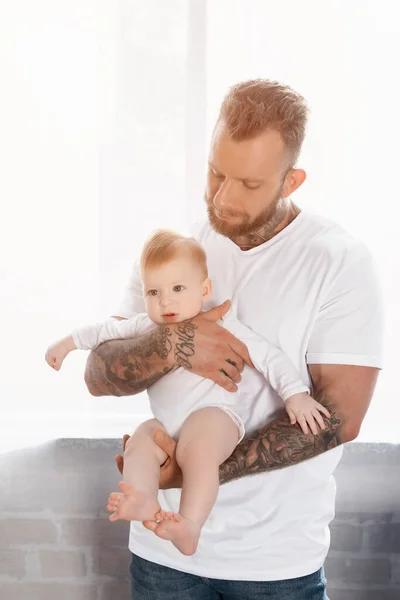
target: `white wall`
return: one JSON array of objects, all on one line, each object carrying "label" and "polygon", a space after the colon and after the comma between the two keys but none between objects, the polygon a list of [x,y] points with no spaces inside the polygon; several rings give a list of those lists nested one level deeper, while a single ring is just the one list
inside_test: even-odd
[{"label": "white wall", "polygon": [[21,0],[0,8],[0,39],[2,59],[1,130],[2,176],[0,180],[3,213],[1,243],[1,309],[5,319],[1,349],[1,390],[3,423],[19,423],[21,418],[42,431],[44,418],[52,429],[73,435],[117,433],[113,419],[131,429],[130,419],[149,410],[145,395],[129,399],[91,398],[82,379],[87,353],[71,353],[60,373],[55,373],[43,362],[46,346],[79,325],[103,318],[116,310],[134,258],[139,251],[145,236],[158,226],[185,227],[185,154],[187,7],[185,0],[162,3],[155,1],[76,0],[63,2]]},{"label": "white wall", "polygon": [[346,2],[234,0],[168,0],[71,0],[64,2],[18,0],[0,5],[1,92],[0,97],[0,194],[2,209],[0,244],[0,300],[4,321],[0,346],[2,414],[12,425],[24,418],[35,431],[43,429],[43,419],[69,435],[116,435],[148,411],[146,398],[91,398],[82,382],[86,353],[71,354],[60,373],[52,372],[43,361],[48,344],[81,324],[102,318],[115,311],[132,262],[149,230],[165,225],[181,229],[202,211],[202,186],[208,141],[219,103],[228,86],[243,78],[268,77],[286,82],[305,95],[312,109],[309,132],[301,162],[310,177],[295,198],[300,205],[336,219],[373,248],[381,270],[387,305],[386,366],[360,439],[398,441],[397,340],[400,334],[399,303],[400,227],[398,221],[396,176],[400,122],[397,109],[399,90],[396,59],[400,54],[399,8],[391,0]]},{"label": "white wall", "polygon": [[259,77],[277,79],[290,85],[305,96],[311,108],[309,131],[299,165],[306,169],[309,178],[294,198],[301,206],[337,220],[355,236],[366,242],[376,257],[381,274],[386,306],[385,369],[381,374],[377,390],[361,434],[360,440],[399,441],[400,395],[397,382],[400,329],[400,221],[399,192],[397,182],[400,132],[398,59],[400,55],[400,5],[392,0],[337,0],[333,1],[309,0],[285,0],[278,2],[259,0],[220,0],[208,3],[207,68],[207,129],[210,134],[220,102],[228,87],[237,81]]}]

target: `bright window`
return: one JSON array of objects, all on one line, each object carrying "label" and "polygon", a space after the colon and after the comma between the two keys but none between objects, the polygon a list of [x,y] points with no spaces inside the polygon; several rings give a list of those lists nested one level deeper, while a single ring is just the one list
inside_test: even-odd
[{"label": "bright window", "polygon": [[396,180],[398,171],[400,128],[398,101],[400,94],[397,59],[400,54],[400,6],[391,0],[338,0],[329,3],[313,0],[273,2],[261,0],[220,0],[208,3],[207,36],[207,132],[211,131],[218,107],[227,88],[234,82],[259,77],[266,77],[286,82],[306,97],[311,109],[310,125],[300,163],[308,174],[308,180],[294,197],[301,206],[335,219],[355,236],[368,244],[377,260],[383,285],[387,326],[385,336],[385,367],[381,374],[373,401],[358,439],[362,441],[399,441],[400,395],[397,382],[398,364],[398,341],[400,337],[400,213]]},{"label": "bright window", "polygon": [[0,50],[2,57],[2,93],[0,99],[0,138],[2,218],[1,229],[1,304],[4,321],[1,349],[1,389],[3,422],[10,424],[9,431],[25,420],[32,429],[48,426],[59,435],[118,435],[149,413],[146,396],[126,398],[92,398],[82,380],[87,353],[73,352],[59,373],[52,372],[44,362],[45,347],[77,326],[104,318],[116,309],[132,263],[150,229],[162,226],[182,229],[201,213],[207,146],[220,101],[230,85],[245,78],[268,77],[290,84],[307,98],[312,111],[308,136],[300,163],[308,172],[308,181],[294,198],[302,206],[335,219],[370,246],[378,261],[385,295],[387,322],[385,367],[360,440],[399,441],[398,424],[400,418],[396,374],[397,341],[400,336],[399,287],[400,230],[396,180],[400,121],[397,108],[400,89],[396,60],[400,53],[400,10],[392,0],[322,3],[317,0],[270,2],[263,0],[190,0],[150,1],[76,0],[61,2],[20,0],[0,7]]}]

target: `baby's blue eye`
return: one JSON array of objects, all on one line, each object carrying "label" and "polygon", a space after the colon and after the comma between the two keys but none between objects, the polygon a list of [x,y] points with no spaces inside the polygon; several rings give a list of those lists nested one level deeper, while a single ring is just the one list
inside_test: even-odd
[{"label": "baby's blue eye", "polygon": [[148,295],[153,296],[157,295],[157,290],[153,289],[149,290],[147,293]]},{"label": "baby's blue eye", "polygon": [[175,287],[174,285],[173,291],[178,292],[182,291],[184,288],[184,286],[180,285],[176,285]]}]

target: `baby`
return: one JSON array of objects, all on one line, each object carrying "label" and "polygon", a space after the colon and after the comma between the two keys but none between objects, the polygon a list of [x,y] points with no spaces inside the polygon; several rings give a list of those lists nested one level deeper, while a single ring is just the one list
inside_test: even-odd
[{"label": "baby", "polygon": [[[235,393],[228,392],[213,382],[182,368],[178,368],[163,377],[149,388],[148,393],[154,418],[141,424],[130,438],[125,451],[123,480],[119,485],[120,493],[115,492],[110,495],[107,508],[112,513],[110,520],[149,520],[158,521],[154,533],[164,539],[169,540],[185,555],[195,554],[202,528],[217,498],[219,486],[219,467],[231,454],[245,434],[251,399],[239,390]],[[108,340],[137,337],[160,325],[183,322],[192,318],[202,311],[203,305],[211,297],[212,283],[208,276],[205,252],[194,238],[188,238],[166,230],[161,230],[154,233],[146,243],[141,256],[140,269],[147,314],[139,314],[130,319],[122,320],[111,318],[102,323],[80,329],[48,348],[45,361],[56,370],[60,369],[63,361],[69,352],[76,349],[91,349]],[[308,433],[307,423],[315,430],[317,423],[323,430],[324,424],[321,413],[329,418],[329,412],[309,395],[309,390],[286,355],[267,341],[239,322],[231,310],[224,318],[222,325],[246,344],[253,363],[284,401],[292,424],[299,423],[304,433]],[[177,440],[176,458],[183,475],[179,512],[166,512],[158,503],[158,490],[160,467],[168,456],[154,443],[153,434],[158,429],[162,429]],[[253,370],[245,366],[242,382]]]}]

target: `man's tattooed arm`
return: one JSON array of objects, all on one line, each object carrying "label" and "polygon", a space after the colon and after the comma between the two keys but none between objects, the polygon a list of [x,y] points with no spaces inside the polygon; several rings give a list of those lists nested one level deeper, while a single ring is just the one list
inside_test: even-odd
[{"label": "man's tattooed arm", "polygon": [[220,482],[224,483],[243,476],[291,466],[355,439],[359,431],[373,394],[379,372],[378,368],[351,365],[329,364],[308,365],[313,385],[313,397],[330,411],[330,418],[323,417],[326,428],[315,436],[311,434],[305,435],[297,424],[291,426],[287,416],[273,421],[241,442],[227,461],[220,466]]},{"label": "man's tattooed arm", "polygon": [[195,332],[198,326],[190,320],[175,326],[165,327],[161,326],[154,330],[137,338],[124,340],[114,340],[103,343],[90,353],[86,366],[85,381],[91,394],[95,396],[111,395],[118,396],[133,395],[144,391],[164,375],[181,365],[187,368],[191,368],[191,359],[195,353]]},{"label": "man's tattooed arm", "polygon": [[280,419],[275,420],[242,441],[236,448],[227,461],[220,466],[220,483],[224,483],[244,476],[282,468],[293,465],[320,454],[343,443],[341,436],[342,416],[331,408],[326,400],[319,398],[319,402],[330,410],[331,414],[329,419],[324,416],[325,430],[319,430],[318,435],[304,434],[298,425],[291,425],[289,419],[286,414]]}]

